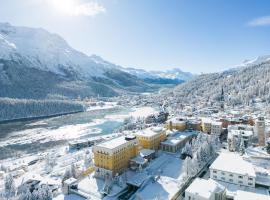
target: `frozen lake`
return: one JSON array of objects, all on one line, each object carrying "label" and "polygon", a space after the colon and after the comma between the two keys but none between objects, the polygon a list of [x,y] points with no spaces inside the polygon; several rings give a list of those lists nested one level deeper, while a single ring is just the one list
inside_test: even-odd
[{"label": "frozen lake", "polygon": [[0,124],[0,160],[14,156],[18,157],[27,153],[40,153],[53,148],[67,145],[69,141],[75,140],[81,138],[90,138],[94,136],[104,135],[113,133],[116,130],[121,126],[125,118],[131,115],[135,117],[148,115],[156,111],[155,109],[147,107],[135,108],[111,107],[113,108],[94,110],[89,110],[85,112],[50,118],[37,120],[15,122],[4,124]]}]

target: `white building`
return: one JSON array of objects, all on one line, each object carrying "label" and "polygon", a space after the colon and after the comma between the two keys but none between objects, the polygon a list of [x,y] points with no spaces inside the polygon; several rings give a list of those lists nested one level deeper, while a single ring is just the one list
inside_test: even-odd
[{"label": "white building", "polygon": [[234,200],[270,200],[270,196],[257,193],[250,192],[239,190],[236,193],[236,197],[235,195]]},{"label": "white building", "polygon": [[228,133],[228,140],[231,139],[236,139],[236,140],[241,137],[243,138],[244,142],[246,147],[252,144],[252,140],[254,135],[253,131],[247,130],[230,130]]},{"label": "white building", "polygon": [[234,153],[222,152],[218,157],[213,163],[210,167],[210,176],[212,179],[226,182],[255,188],[255,180],[256,176],[255,171],[253,165],[238,154]]},{"label": "white building", "polygon": [[222,122],[218,122],[214,121],[211,123],[211,134],[218,135],[219,136],[222,132]]},{"label": "white building", "polygon": [[224,187],[217,182],[211,179],[206,180],[204,179],[196,178],[191,184],[185,191],[185,200],[221,200],[225,199],[225,187]]}]

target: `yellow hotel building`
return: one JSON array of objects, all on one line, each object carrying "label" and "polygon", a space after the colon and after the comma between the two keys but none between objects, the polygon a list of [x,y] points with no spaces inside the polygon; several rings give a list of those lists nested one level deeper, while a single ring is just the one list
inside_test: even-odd
[{"label": "yellow hotel building", "polygon": [[138,142],[136,137],[134,136],[120,136],[122,137],[115,138],[111,140],[93,146],[92,150],[94,154],[95,174],[98,177],[113,176],[117,173],[121,173],[128,167],[130,158],[131,158],[135,157],[138,153]]},{"label": "yellow hotel building", "polygon": [[146,149],[150,149],[157,150],[159,149],[160,143],[166,139],[166,135],[165,130],[161,127],[151,127],[146,129],[145,129],[135,134],[137,136],[139,143],[140,146]]}]

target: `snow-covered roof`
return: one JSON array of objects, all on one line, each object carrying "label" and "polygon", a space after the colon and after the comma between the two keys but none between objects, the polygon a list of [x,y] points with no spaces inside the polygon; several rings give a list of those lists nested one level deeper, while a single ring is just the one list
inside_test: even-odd
[{"label": "snow-covered roof", "polygon": [[222,126],[222,122],[216,121],[212,121],[212,125],[217,126]]},{"label": "snow-covered roof", "polygon": [[69,185],[74,183],[78,180],[72,177],[68,179],[63,182],[68,185]]},{"label": "snow-covered roof", "polygon": [[122,136],[120,137],[114,138],[111,140],[106,141],[102,143],[95,145],[98,147],[103,147],[109,149],[113,149],[118,147],[124,144],[130,142],[126,140],[125,137],[126,136]]},{"label": "snow-covered roof", "polygon": [[270,200],[270,196],[269,195],[265,195],[251,192],[243,191],[242,190],[238,190],[236,193],[236,195],[234,199],[235,200]]},{"label": "snow-covered roof", "polygon": [[161,142],[161,144],[170,145],[176,145],[178,144],[188,137],[189,137],[195,134],[195,132],[178,132],[172,136],[168,137],[165,141]]},{"label": "snow-covered roof", "polygon": [[155,151],[151,149],[141,149],[139,154],[143,157],[146,157],[154,153],[155,153]]},{"label": "snow-covered roof", "polygon": [[206,179],[196,178],[186,190],[186,192],[188,192],[194,194],[195,194],[200,197],[204,199],[210,199],[210,198],[213,194],[214,193],[224,190],[225,188],[217,182],[212,179],[204,180]]},{"label": "snow-covered roof", "polygon": [[211,118],[207,118],[205,117],[200,120],[204,123],[212,123],[212,119]]},{"label": "snow-covered roof", "polygon": [[254,177],[256,176],[254,168],[252,164],[246,160],[243,159],[243,157],[236,153],[226,152],[222,152],[218,157],[213,163],[210,167],[210,169],[215,169],[217,170],[229,172],[242,175],[246,175]]},{"label": "snow-covered roof", "polygon": [[253,136],[253,131],[247,130],[230,130],[229,132],[229,136],[231,134],[235,136],[237,136],[241,134],[244,136],[249,137]]},{"label": "snow-covered roof", "polygon": [[173,118],[172,118],[168,120],[167,121],[167,122],[178,123],[178,124],[181,123],[186,123],[186,119],[179,117],[175,117]]},{"label": "snow-covered roof", "polygon": [[150,137],[160,134],[163,129],[162,127],[151,127],[149,128],[148,128],[138,132],[137,134],[136,132],[136,135],[146,137]]},{"label": "snow-covered roof", "polygon": [[129,160],[132,161],[138,164],[143,165],[148,161],[142,157],[140,155],[135,157]]}]

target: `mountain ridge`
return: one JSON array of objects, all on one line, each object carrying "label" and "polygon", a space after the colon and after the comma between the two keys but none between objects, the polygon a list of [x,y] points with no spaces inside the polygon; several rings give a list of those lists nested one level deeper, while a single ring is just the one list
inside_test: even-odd
[{"label": "mountain ridge", "polygon": [[78,96],[84,97],[95,96],[116,96],[125,93],[131,93],[150,92],[157,89],[140,77],[133,74],[127,71],[122,67],[109,62],[96,55],[89,56],[72,48],[62,37],[56,34],[50,33],[44,29],[40,28],[18,27],[13,26],[8,23],[0,23],[0,87],[6,87],[0,93],[0,97],[23,98],[75,98]]}]

